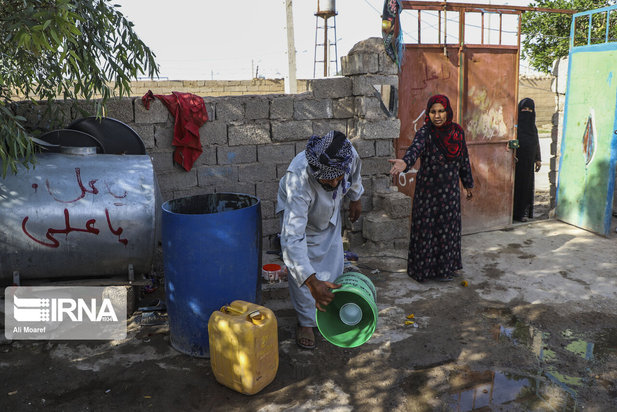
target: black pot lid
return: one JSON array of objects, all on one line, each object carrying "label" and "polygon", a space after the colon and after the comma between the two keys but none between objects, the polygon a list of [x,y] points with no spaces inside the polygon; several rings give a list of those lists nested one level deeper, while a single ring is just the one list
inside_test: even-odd
[{"label": "black pot lid", "polygon": [[83,131],[67,129],[59,129],[47,132],[40,136],[34,141],[47,151],[54,152],[60,152],[60,147],[95,147],[98,154],[99,153],[105,153],[102,143],[95,137]]},{"label": "black pot lid", "polygon": [[140,136],[130,127],[121,121],[111,118],[104,117],[98,118],[94,116],[74,120],[67,128],[80,131],[90,134],[99,140],[103,147],[105,154],[121,154],[142,155],[147,154],[144,143]]}]

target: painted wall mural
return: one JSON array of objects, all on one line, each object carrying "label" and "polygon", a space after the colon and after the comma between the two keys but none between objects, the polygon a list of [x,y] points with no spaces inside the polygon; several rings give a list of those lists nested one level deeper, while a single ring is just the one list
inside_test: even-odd
[{"label": "painted wall mural", "polygon": [[488,93],[486,89],[481,89],[473,87],[468,91],[469,98],[477,109],[472,112],[471,118],[467,120],[465,131],[472,136],[480,137],[483,140],[489,140],[500,137],[505,136],[508,130],[504,118],[503,107],[492,102],[488,97]]}]

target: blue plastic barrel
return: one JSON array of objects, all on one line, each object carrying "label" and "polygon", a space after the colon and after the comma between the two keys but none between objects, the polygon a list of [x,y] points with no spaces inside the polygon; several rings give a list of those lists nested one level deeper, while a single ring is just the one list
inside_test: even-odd
[{"label": "blue plastic barrel", "polygon": [[246,194],[216,193],[181,198],[168,201],[162,205],[162,237],[166,295],[171,345],[180,352],[197,357],[209,357],[208,321],[213,312],[235,300],[242,300],[258,304],[261,266],[261,204],[258,198]]}]

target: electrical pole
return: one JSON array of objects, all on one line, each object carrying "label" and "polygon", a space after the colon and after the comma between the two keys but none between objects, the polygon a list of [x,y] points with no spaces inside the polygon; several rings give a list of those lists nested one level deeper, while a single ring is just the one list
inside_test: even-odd
[{"label": "electrical pole", "polygon": [[292,6],[292,0],[285,0],[286,12],[287,49],[288,59],[288,76],[286,77],[285,88],[285,93],[296,94],[297,92],[296,67],[295,42],[294,37],[294,31]]}]

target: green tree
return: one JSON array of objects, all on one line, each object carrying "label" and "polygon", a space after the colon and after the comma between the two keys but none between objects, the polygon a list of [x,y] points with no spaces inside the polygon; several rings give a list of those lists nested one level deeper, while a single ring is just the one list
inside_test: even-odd
[{"label": "green tree", "polygon": [[[550,72],[554,60],[568,55],[570,42],[570,31],[572,19],[572,15],[546,12],[527,12],[522,15],[521,22],[521,32],[524,36],[522,43],[522,57],[527,59],[535,70],[545,72]],[[556,9],[567,9],[579,12],[591,10],[616,4],[616,0],[537,0],[528,6]],[[592,22],[593,33],[592,38],[596,40],[603,39],[606,27],[605,19],[598,16]],[[581,36],[586,39],[588,24],[588,19],[577,19],[575,40],[581,40]],[[615,19],[611,15],[611,33],[615,33],[617,26]]]},{"label": "green tree", "polygon": [[33,102],[41,101],[45,103],[49,113],[53,116],[53,103],[58,97],[74,104],[78,98],[92,99],[96,95],[103,97],[96,102],[97,115],[101,114],[107,100],[113,96],[127,96],[130,92],[130,81],[142,73],[150,77],[158,76],[158,67],[155,62],[155,55],[138,37],[133,29],[133,24],[122,15],[118,5],[110,4],[110,0],[2,0],[0,10],[0,155],[3,164],[2,177],[9,169],[16,173],[19,161],[27,166],[34,164],[35,147],[25,124],[26,119],[14,113],[12,96],[18,94]]}]

